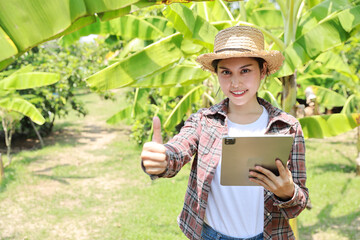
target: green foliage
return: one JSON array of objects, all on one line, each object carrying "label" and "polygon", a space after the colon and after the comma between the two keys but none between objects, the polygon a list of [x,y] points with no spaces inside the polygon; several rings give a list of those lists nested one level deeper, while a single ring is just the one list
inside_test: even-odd
[{"label": "green foliage", "polygon": [[[172,136],[178,132],[182,125],[191,112],[196,111],[200,106],[198,102],[199,94],[202,89],[198,88],[193,90],[193,92],[179,88],[164,88],[160,89],[156,88],[137,88],[132,91],[129,91],[126,96],[128,108],[127,106],[107,120],[107,124],[116,124],[123,121],[132,126],[132,132],[130,136],[137,144],[141,145],[147,141],[151,141],[152,133],[152,116],[158,116],[162,123],[162,135],[165,142]],[[179,94],[180,91],[184,93],[191,93],[186,96]],[[174,91],[178,92],[174,96],[170,92]],[[175,117],[172,115],[178,115]]]},{"label": "green foliage", "polygon": [[[349,108],[354,108],[356,97],[347,102],[349,90],[344,91],[342,84],[347,80],[351,86],[351,71],[342,58],[327,50],[334,48],[334,43],[340,43],[349,38],[358,24],[357,12],[359,8],[344,0],[338,0],[333,4],[328,0],[317,4],[313,3],[313,8],[303,11],[304,5],[299,1],[294,1],[288,6],[282,1],[278,1],[280,10],[272,3],[260,1],[250,1],[246,4],[225,4],[221,1],[192,4],[174,4],[167,6],[160,17],[162,22],[167,22],[168,29],[172,27],[178,32],[166,38],[156,40],[150,45],[142,49],[137,47],[133,55],[121,59],[110,67],[90,77],[87,81],[98,90],[127,86],[142,87],[168,87],[175,83],[185,88],[184,82],[188,81],[194,84],[188,91],[196,87],[194,74],[179,69],[186,58],[189,67],[195,68],[194,60],[197,55],[212,51],[212,40],[218,31],[223,28],[235,25],[250,25],[261,29],[264,33],[266,42],[273,49],[278,49],[285,52],[286,61],[283,69],[275,76],[280,77],[291,74],[297,69],[297,75],[300,88],[296,96],[295,87],[289,91],[295,91],[292,95],[285,92],[281,81],[291,81],[286,78],[280,81],[278,77],[272,78],[261,86],[259,95],[277,106],[293,100],[306,98],[304,92],[307,87],[311,87],[317,96],[317,101],[322,111],[342,106],[346,103]],[[175,125],[184,119],[178,114],[184,114],[191,109],[186,99],[179,101],[164,123],[165,128]],[[203,97],[195,98],[199,106],[206,106],[205,98],[214,103],[216,81],[208,75],[208,84],[203,90]],[[123,118],[134,112],[132,105],[118,113]],[[314,31],[325,32],[319,43]],[[189,96],[190,92],[180,92],[178,97]],[[133,62],[138,62],[142,66],[141,71],[134,66]],[[299,46],[308,46],[309,50],[304,53]],[[336,29],[328,26],[341,26],[339,36]],[[294,99],[282,99],[282,96],[293,96]],[[352,24],[346,24],[346,19],[353,19]],[[162,59],[169,59],[166,65],[162,63]],[[155,55],[157,51],[158,58],[147,57]],[[324,12],[332,14],[329,18]],[[165,78],[166,74],[172,77]],[[126,44],[124,49],[128,48]]]},{"label": "green foliage", "polygon": [[[71,109],[75,111],[80,115],[84,116],[87,112],[83,103],[77,99],[76,95],[81,93],[80,90],[87,92],[86,82],[83,79],[87,76],[99,70],[106,65],[105,56],[109,49],[104,44],[98,43],[78,43],[65,47],[60,46],[54,40],[35,48],[21,56],[6,69],[10,71],[17,69],[28,64],[32,64],[37,71],[58,73],[61,77],[60,81],[55,84],[46,87],[20,90],[19,92],[23,98],[30,102],[41,110],[41,114],[45,117],[46,123],[40,129],[41,134],[47,134],[51,132],[55,119],[63,117],[67,115]],[[25,118],[21,122],[20,132],[24,134],[33,134],[33,130],[29,120]]]},{"label": "green foliage", "polygon": [[88,1],[68,1],[56,0],[44,3],[41,1],[24,2],[20,0],[12,1],[0,1],[0,7],[3,11],[0,14],[0,43],[1,48],[0,53],[0,69],[4,68],[18,57],[30,49],[46,41],[60,37],[92,23],[96,22],[97,16],[103,19],[107,19],[125,15],[138,8],[156,4],[154,2],[150,3],[146,0],[107,1],[100,0]]},{"label": "green foliage", "polygon": [[37,108],[33,104],[22,97],[17,90],[31,89],[49,85],[56,83],[60,78],[59,74],[46,73],[42,72],[32,72],[33,68],[29,65],[16,71],[11,71],[3,72],[0,77],[0,94],[1,98],[0,103],[0,116],[5,137],[5,143],[7,147],[7,153],[8,163],[11,164],[11,155],[10,157],[11,149],[12,137],[15,130],[16,126],[21,119],[26,115],[33,123],[42,124],[46,121]]},{"label": "green foliage", "polygon": [[[45,121],[43,117],[35,106],[28,101],[21,97],[18,90],[31,89],[44,86],[50,85],[58,82],[60,78],[59,74],[40,72],[33,72],[33,68],[30,65],[16,71],[3,72],[0,77],[0,97],[1,95],[0,106],[1,118],[7,118],[6,114],[12,112],[16,112],[23,116],[27,116],[34,122],[38,124],[43,124]],[[23,117],[21,117],[17,120],[19,120]]]},{"label": "green foliage", "polygon": [[[160,12],[157,4],[161,4],[163,1],[135,0],[90,0],[81,0],[73,1],[55,0],[44,3],[43,0],[34,0],[30,2],[23,2],[23,0],[13,0],[11,1],[0,1],[0,9],[2,9],[0,16],[0,70],[5,68],[18,57],[30,49],[44,42],[66,35],[82,28],[99,20],[106,21],[138,11],[142,8],[153,6],[147,11],[152,14]],[[127,29],[132,28],[134,26],[128,26]],[[179,2],[176,0],[169,2]],[[131,33],[131,31],[126,31],[126,33]]]},{"label": "green foliage", "polygon": [[304,138],[318,138],[333,137],[351,130],[356,127],[360,126],[360,114],[333,114],[329,115],[323,115],[308,117],[306,117],[299,119],[301,125],[304,133]]}]

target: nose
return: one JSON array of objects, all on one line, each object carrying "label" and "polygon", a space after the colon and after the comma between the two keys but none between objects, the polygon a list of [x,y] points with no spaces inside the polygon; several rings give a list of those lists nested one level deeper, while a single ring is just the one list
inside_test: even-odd
[{"label": "nose", "polygon": [[231,80],[231,85],[234,87],[238,87],[240,84],[240,79],[241,78],[237,77],[234,76]]}]

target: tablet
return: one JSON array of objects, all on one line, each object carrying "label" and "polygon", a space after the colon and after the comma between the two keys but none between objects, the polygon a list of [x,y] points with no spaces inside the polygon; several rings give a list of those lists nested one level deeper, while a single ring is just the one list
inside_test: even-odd
[{"label": "tablet", "polygon": [[222,152],[221,173],[220,184],[226,186],[258,186],[258,184],[249,181],[249,170],[254,168],[255,166],[259,165],[272,171],[275,175],[279,175],[274,159],[278,158],[283,162],[284,166],[287,166],[287,162],[290,156],[293,142],[293,137],[290,135],[262,135],[264,136],[223,137],[222,142]]}]

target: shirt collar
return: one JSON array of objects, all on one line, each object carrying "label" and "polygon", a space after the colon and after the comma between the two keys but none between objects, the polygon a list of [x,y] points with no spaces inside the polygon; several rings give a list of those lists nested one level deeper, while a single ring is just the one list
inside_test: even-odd
[{"label": "shirt collar", "polygon": [[[267,111],[268,111],[269,117],[269,124],[271,124],[276,121],[281,121],[286,123],[292,126],[295,122],[292,120],[295,119],[288,114],[280,109],[275,107],[270,103],[267,101],[263,99],[258,97],[258,101],[260,105],[264,106]],[[229,98],[225,98],[225,99],[218,103],[205,110],[203,114],[206,115],[212,115],[219,114],[221,114],[225,119],[228,112]]]}]

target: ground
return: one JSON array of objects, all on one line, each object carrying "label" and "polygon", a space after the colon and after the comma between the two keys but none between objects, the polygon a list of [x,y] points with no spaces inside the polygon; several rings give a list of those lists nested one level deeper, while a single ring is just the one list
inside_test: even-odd
[{"label": "ground", "polygon": [[[0,239],[22,239],[25,234],[33,231],[54,228],[38,237],[45,239],[92,239],[95,233],[86,226],[90,224],[102,225],[107,221],[106,217],[117,211],[124,202],[110,193],[116,190],[120,191],[123,184],[128,184],[122,174],[112,170],[108,171],[102,171],[101,166],[106,164],[110,157],[108,151],[110,145],[120,139],[128,139],[130,129],[127,125],[111,126],[105,123],[106,116],[97,115],[97,109],[90,109],[89,115],[84,118],[71,117],[71,121],[66,119],[57,121],[55,131],[49,136],[44,138],[45,148],[40,150],[39,140],[33,139],[15,139],[13,143],[13,165],[19,162],[26,163],[26,169],[21,175],[16,172],[14,177],[12,168],[7,168],[5,188],[0,191]],[[23,186],[12,186],[16,183],[11,181],[16,177],[24,178]],[[11,196],[5,199],[1,199],[1,193],[4,191],[6,197],[6,191],[11,192]],[[87,204],[92,207],[89,211],[94,214],[78,213],[88,208]],[[92,201],[104,203],[100,210]],[[72,209],[77,211],[77,217],[71,218]],[[1,151],[4,155],[5,147],[3,143]],[[63,216],[67,210],[69,217]],[[24,236],[30,239],[36,239],[31,236]],[[116,160],[121,162],[120,155]],[[114,107],[114,102],[109,104]],[[53,204],[59,205],[58,209]],[[55,212],[60,211],[64,213]]]}]

